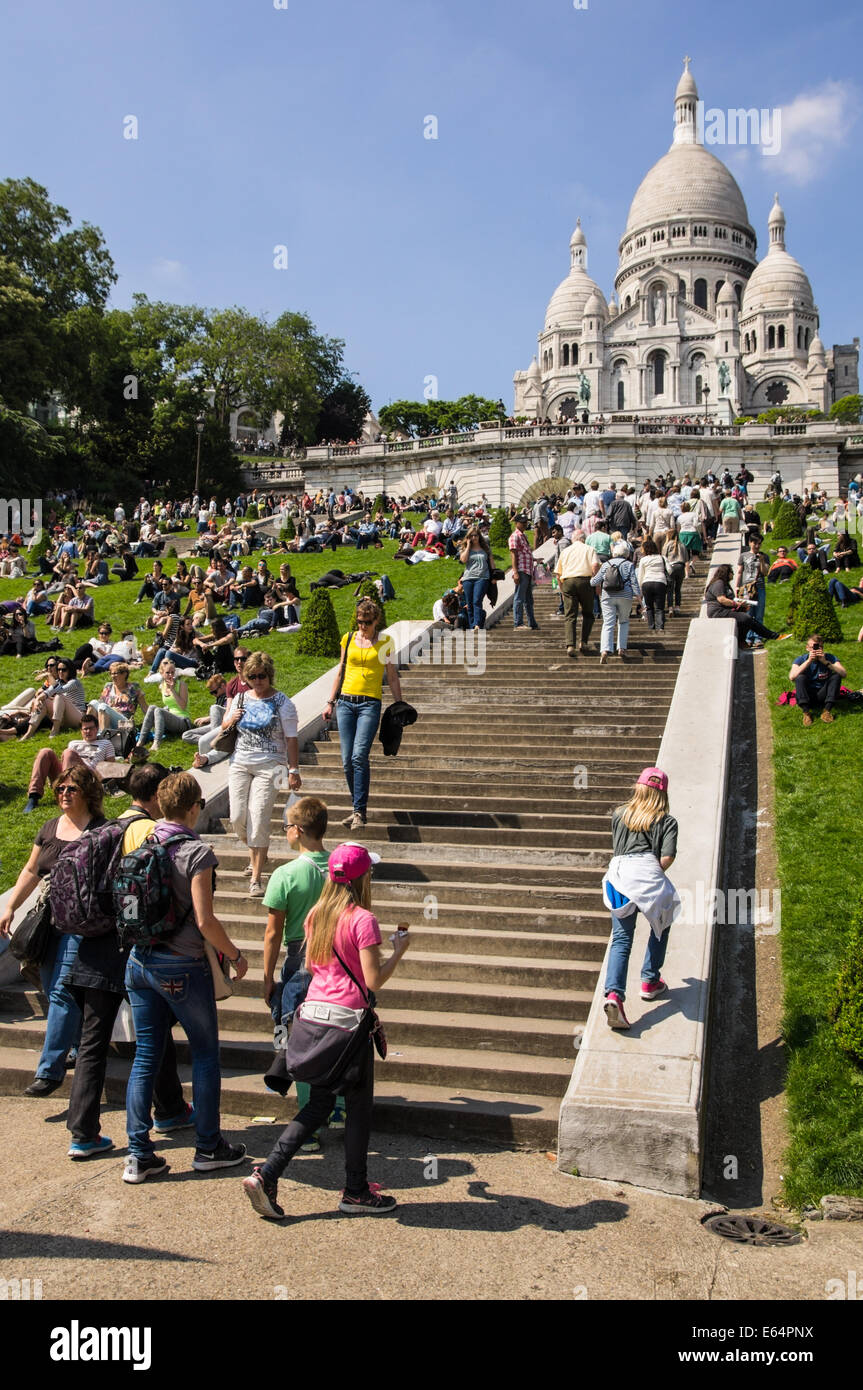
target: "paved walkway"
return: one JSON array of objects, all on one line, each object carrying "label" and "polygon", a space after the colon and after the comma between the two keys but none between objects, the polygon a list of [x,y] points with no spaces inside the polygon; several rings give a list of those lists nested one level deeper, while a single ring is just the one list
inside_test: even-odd
[{"label": "paved walkway", "polygon": [[[265,1223],[252,1213],[239,1184],[247,1166],[210,1176],[193,1175],[187,1136],[163,1144],[172,1172],[137,1188],[121,1183],[121,1154],[76,1165],[67,1160],[64,1102],[3,1098],[5,1162],[0,1169],[0,1278],[40,1278],[45,1299],[246,1299],[303,1298],[603,1300],[826,1300],[826,1283],[860,1267],[861,1225],[813,1222],[806,1242],[792,1249],[739,1247],[700,1228],[707,1205],[559,1174],[545,1153],[469,1151],[436,1140],[437,1178],[427,1177],[429,1148],[415,1136],[372,1135],[370,1174],[402,1203],[394,1215],[380,1219],[343,1217],[335,1212],[336,1191],[343,1181],[340,1135],[325,1136],[324,1155],[297,1158],[279,1193],[290,1218],[280,1225]],[[232,1138],[242,1137],[255,1157],[266,1154],[277,1130],[225,1116],[223,1129]],[[122,1111],[105,1113],[104,1131],[124,1142]]]}]

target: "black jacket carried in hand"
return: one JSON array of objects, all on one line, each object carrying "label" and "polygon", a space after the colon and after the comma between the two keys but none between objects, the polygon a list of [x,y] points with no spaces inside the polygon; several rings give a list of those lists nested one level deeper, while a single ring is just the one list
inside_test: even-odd
[{"label": "black jacket carried in hand", "polygon": [[394,702],[387,708],[382,717],[379,734],[379,741],[383,744],[384,754],[388,756],[395,756],[399,749],[403,728],[416,722],[418,716],[415,708],[400,700]]}]

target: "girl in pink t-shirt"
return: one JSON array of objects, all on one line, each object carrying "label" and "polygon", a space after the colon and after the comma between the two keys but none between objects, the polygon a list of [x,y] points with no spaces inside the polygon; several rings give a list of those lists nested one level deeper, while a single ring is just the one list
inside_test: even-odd
[{"label": "girl in pink t-shirt", "polygon": [[[385,963],[380,959],[381,931],[371,908],[371,868],[380,859],[357,844],[342,844],[329,856],[327,880],[320,898],[305,920],[307,969],[313,974],[305,1002],[327,1003],[353,1009],[364,1009],[369,992],[378,991],[392,975],[408,945],[407,924],[401,924],[393,939],[393,953]],[[338,1210],[351,1214],[383,1214],[395,1208],[397,1200],[368,1186],[367,1163],[374,1087],[373,1042],[370,1035],[358,1068],[352,1063],[350,1082],[340,1082],[346,1108],[345,1137],[346,1186]],[[265,1164],[256,1167],[242,1185],[255,1210],[266,1219],[282,1219],[285,1214],[277,1201],[277,1181],[296,1152],[329,1117],[336,1099],[335,1092],[312,1086],[309,1100],[283,1132]]]}]

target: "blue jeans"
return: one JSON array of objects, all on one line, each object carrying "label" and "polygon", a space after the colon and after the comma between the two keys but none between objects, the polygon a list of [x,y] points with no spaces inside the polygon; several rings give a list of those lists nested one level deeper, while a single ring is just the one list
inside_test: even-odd
[{"label": "blue jeans", "polygon": [[358,702],[340,697],[337,703],[339,736],[344,771],[355,811],[365,816],[368,801],[370,778],[370,753],[381,716],[381,699],[365,698]]},{"label": "blue jeans", "polygon": [[483,628],[485,621],[483,602],[488,586],[488,578],[463,579],[463,591],[467,604],[468,628]]},{"label": "blue jeans", "polygon": [[514,594],[513,609],[514,627],[518,628],[522,623],[523,617],[526,609],[528,623],[531,628],[537,627],[533,606],[533,585],[532,576],[526,573],[520,572]]},{"label": "blue jeans", "polygon": [[[605,984],[605,993],[615,992],[622,1001],[625,997],[625,990],[628,967],[638,913],[634,911],[624,918],[612,913],[612,941],[608,961]],[[670,927],[658,939],[651,927],[641,973],[642,982],[658,983],[666,953]]]},{"label": "blue jeans", "polygon": [[601,596],[602,629],[600,646],[602,653],[612,653],[615,649],[615,629],[618,628],[618,650],[626,650],[628,641],[630,614],[632,603],[632,596],[627,593],[608,594],[603,592]]},{"label": "blue jeans", "polygon": [[69,983],[69,975],[77,957],[81,936],[62,934],[55,948],[40,967],[42,989],[49,1001],[49,1006],[44,1043],[36,1071],[37,1078],[56,1080],[64,1079],[67,1054],[77,1048],[80,1041],[83,1021],[81,1011],[73,996]]},{"label": "blue jeans", "polygon": [[197,1148],[210,1153],[220,1141],[220,1092],[221,1080],[217,1014],[210,968],[205,958],[180,957],[168,951],[134,949],[128,959],[125,982],[135,1025],[136,1051],[127,1089],[127,1127],[130,1153],[139,1158],[149,1157],[154,1151],[150,1136],[153,1090],[167,1035],[174,1018],[178,1019],[189,1041],[192,1059]]},{"label": "blue jeans", "polygon": [[280,979],[276,984],[270,1001],[271,1013],[275,1024],[287,1023],[305,997],[312,978],[311,973],[303,967],[303,962],[305,947],[305,938],[290,942],[285,948],[285,956],[282,967]]},{"label": "blue jeans", "polygon": [[751,610],[752,616],[758,623],[763,623],[764,614],[766,603],[766,585],[764,580],[760,580],[757,585],[756,594],[756,606]]},{"label": "blue jeans", "polygon": [[158,673],[159,667],[162,661],[169,656],[177,669],[191,668],[197,666],[198,662],[196,658],[188,657],[179,653],[170,651],[166,648],[160,647],[155,656],[150,669],[151,674]]}]

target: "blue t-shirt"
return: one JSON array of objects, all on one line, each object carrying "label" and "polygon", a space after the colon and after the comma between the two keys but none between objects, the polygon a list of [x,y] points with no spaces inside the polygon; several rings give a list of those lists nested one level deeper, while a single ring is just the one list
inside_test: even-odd
[{"label": "blue t-shirt", "polygon": [[[838,660],[833,654],[825,652],[821,661],[810,664],[802,674],[807,686],[813,689],[817,689],[824,685],[833,673],[828,668],[825,663],[835,664]],[[806,661],[809,652],[805,652],[792,663],[798,665]]]}]

